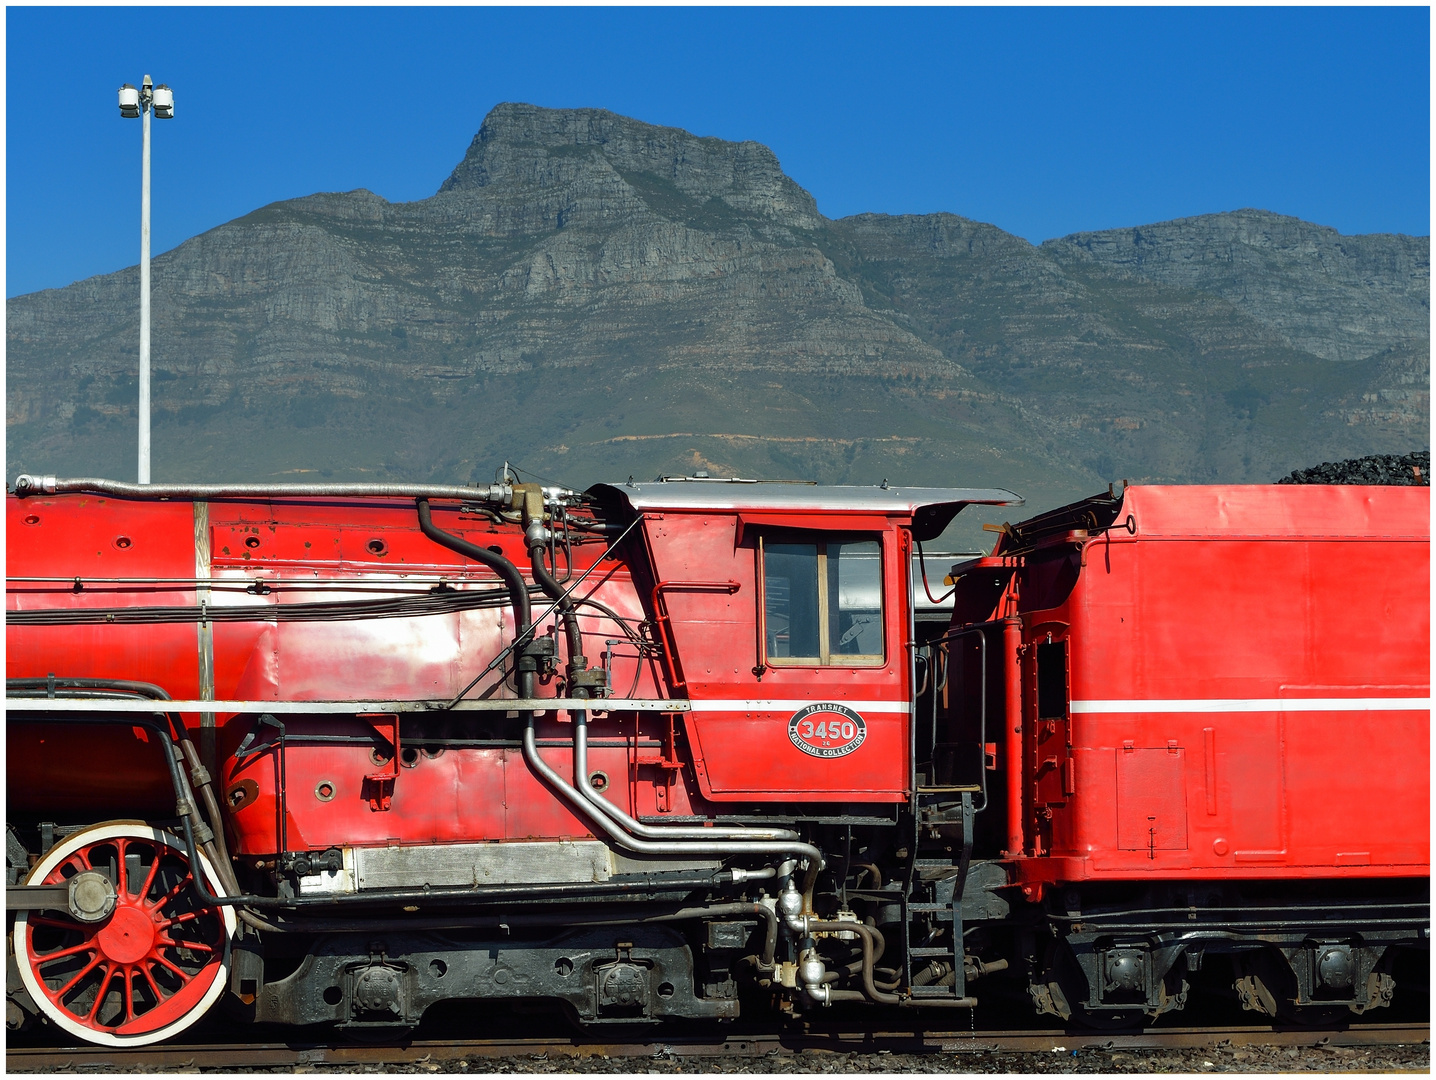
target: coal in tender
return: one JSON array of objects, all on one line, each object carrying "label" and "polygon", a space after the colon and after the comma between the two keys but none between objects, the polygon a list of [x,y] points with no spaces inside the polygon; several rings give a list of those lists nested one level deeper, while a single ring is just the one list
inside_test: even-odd
[{"label": "coal in tender", "polygon": [[1293,471],[1290,475],[1275,481],[1280,484],[1382,485],[1403,486],[1430,486],[1430,469],[1431,455],[1429,450],[1402,455],[1389,454],[1374,455],[1337,462],[1327,462],[1311,468]]}]

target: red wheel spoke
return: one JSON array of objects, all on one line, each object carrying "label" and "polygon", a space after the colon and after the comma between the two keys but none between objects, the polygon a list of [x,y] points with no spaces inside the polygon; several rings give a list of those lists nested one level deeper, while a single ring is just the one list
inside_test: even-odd
[{"label": "red wheel spoke", "polygon": [[[82,858],[82,853],[78,852],[53,870],[48,877],[55,878],[58,872],[67,866],[75,869],[77,873],[91,869],[90,864],[86,860]],[[65,879],[61,877],[55,881],[49,883],[58,883]]]},{"label": "red wheel spoke", "polygon": [[194,976],[180,968],[166,958],[161,954],[155,954],[154,959],[187,982],[191,980]]},{"label": "red wheel spoke", "polygon": [[53,992],[53,999],[58,1002],[90,972],[104,961],[103,956],[98,954],[67,983],[58,990]]},{"label": "red wheel spoke", "polygon": [[117,849],[119,883],[118,888],[121,900],[128,894],[130,884],[128,867],[126,857],[130,844],[130,839],[122,837],[117,839],[116,843]]},{"label": "red wheel spoke", "polygon": [[155,857],[148,874],[138,895],[142,902],[147,896],[155,878],[160,865],[161,859],[159,851],[154,852]]},{"label": "red wheel spoke", "polygon": [[57,959],[87,951],[98,951],[95,943],[92,939],[73,946],[41,954],[34,954],[36,964],[45,964]]},{"label": "red wheel spoke", "polygon": [[161,1003],[166,1000],[167,996],[156,981],[150,971],[148,967],[141,967],[140,969],[155,995],[157,1003]]},{"label": "red wheel spoke", "polygon": [[168,893],[152,906],[151,912],[157,912],[168,903],[178,897],[185,888],[192,881],[192,875],[187,872],[180,882]]},{"label": "red wheel spoke", "polygon": [[203,909],[198,911],[185,912],[169,920],[165,925],[170,926],[192,921],[200,918],[211,913],[212,909]]},{"label": "red wheel spoke", "polygon": [[133,971],[127,966],[123,971],[124,986],[125,1014],[126,1021],[134,1020],[135,1016],[132,979]]},{"label": "red wheel spoke", "polygon": [[173,947],[209,953],[214,953],[214,948],[204,943],[196,941],[183,941],[170,939],[169,944]]},{"label": "red wheel spoke", "polygon": [[84,1020],[88,1023],[93,1023],[95,1017],[104,1001],[109,984],[113,976],[115,969],[113,965],[108,965],[96,994],[95,1000],[89,1012],[85,1015]]}]

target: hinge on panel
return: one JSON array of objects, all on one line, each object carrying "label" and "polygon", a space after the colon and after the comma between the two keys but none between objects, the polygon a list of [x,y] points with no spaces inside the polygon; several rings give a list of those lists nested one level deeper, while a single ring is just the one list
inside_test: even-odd
[{"label": "hinge on panel", "polygon": [[396,782],[400,769],[400,752],[399,719],[398,714],[360,714],[359,718],[369,723],[390,746],[392,753],[387,762],[381,761],[383,771],[366,775],[363,783],[364,795],[372,812],[390,811]]}]

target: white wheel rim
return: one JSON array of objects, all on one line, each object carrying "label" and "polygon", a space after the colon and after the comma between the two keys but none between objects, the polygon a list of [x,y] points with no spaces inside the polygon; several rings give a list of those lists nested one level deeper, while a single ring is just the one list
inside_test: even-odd
[{"label": "white wheel rim", "polygon": [[[86,1042],[113,1047],[144,1046],[170,1038],[187,1029],[203,1017],[226,988],[230,959],[230,945],[237,928],[237,920],[232,907],[224,906],[217,909],[225,931],[221,959],[210,972],[211,983],[197,1003],[183,1016],[153,1031],[132,1035],[120,1035],[87,1027],[53,1004],[47,990],[37,980],[27,943],[28,911],[16,912],[12,944],[21,981],[39,1010],[57,1027]],[[57,867],[81,848],[108,840],[121,839],[146,839],[174,850],[188,859],[183,841],[170,833],[142,822],[112,822],[75,832],[57,845],[39,861],[26,879],[26,884],[40,884]],[[224,895],[214,867],[202,852],[197,852],[203,879],[211,895]]]}]

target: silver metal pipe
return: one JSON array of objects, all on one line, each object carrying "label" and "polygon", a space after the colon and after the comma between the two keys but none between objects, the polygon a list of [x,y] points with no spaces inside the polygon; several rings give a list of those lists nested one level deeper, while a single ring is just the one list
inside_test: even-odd
[{"label": "silver metal pipe", "polygon": [[587,751],[587,714],[581,710],[569,710],[573,721],[574,785],[580,794],[593,806],[631,834],[645,839],[742,840],[790,840],[798,838],[796,831],[778,828],[721,827],[668,825],[654,826],[638,821],[604,797],[590,784]]},{"label": "silver metal pipe", "polygon": [[809,861],[811,865],[822,865],[822,854],[815,846],[799,841],[774,840],[701,842],[697,841],[655,841],[640,839],[629,834],[597,809],[543,760],[537,749],[533,714],[529,713],[523,735],[523,754],[528,765],[551,785],[580,815],[595,825],[617,845],[639,854],[662,856],[696,856],[725,857],[745,855],[774,856],[795,856]]},{"label": "silver metal pipe", "polygon": [[[507,505],[512,496],[512,485],[498,484],[481,487],[400,483],[319,483],[149,484],[134,484],[94,477],[63,478],[22,474],[15,479],[14,489],[17,496],[78,492],[91,492],[121,497],[210,499],[217,498],[325,497],[350,497],[371,496],[405,498],[439,498]],[[577,495],[566,489],[554,489],[555,497]]]}]

